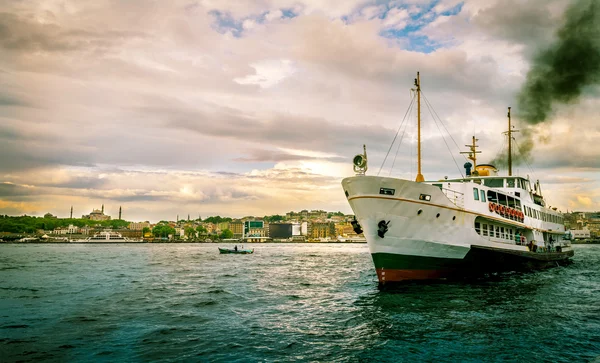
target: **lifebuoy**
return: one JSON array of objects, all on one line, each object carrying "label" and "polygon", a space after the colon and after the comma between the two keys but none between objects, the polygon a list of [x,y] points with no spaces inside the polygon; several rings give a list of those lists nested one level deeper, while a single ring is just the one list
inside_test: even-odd
[{"label": "lifebuoy", "polygon": [[501,210],[500,211],[502,215],[505,215],[506,213],[506,209],[505,207],[501,205],[501,208],[500,206]]},{"label": "lifebuoy", "polygon": [[489,202],[489,211],[492,212],[494,211],[495,207],[494,208],[494,204],[493,202]]}]

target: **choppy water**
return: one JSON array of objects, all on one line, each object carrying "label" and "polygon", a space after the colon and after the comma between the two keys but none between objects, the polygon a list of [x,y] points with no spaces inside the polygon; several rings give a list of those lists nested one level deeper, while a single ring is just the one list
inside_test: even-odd
[{"label": "choppy water", "polygon": [[216,245],[183,244],[97,245],[15,245],[0,245],[0,361],[181,361],[240,362],[269,361],[377,362],[454,361],[587,362],[600,356],[600,246],[577,246],[573,265],[540,272],[501,275],[475,281],[410,284],[394,290],[380,292],[367,245],[277,244],[254,245],[255,255],[219,255]]}]

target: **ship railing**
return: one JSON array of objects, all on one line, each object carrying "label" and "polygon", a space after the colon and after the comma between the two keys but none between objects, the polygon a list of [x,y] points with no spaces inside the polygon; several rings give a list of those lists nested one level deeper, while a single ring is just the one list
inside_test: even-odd
[{"label": "ship railing", "polygon": [[453,190],[445,188],[441,188],[442,192],[447,196],[450,201],[458,207],[460,208],[464,208],[464,193],[463,193]]}]

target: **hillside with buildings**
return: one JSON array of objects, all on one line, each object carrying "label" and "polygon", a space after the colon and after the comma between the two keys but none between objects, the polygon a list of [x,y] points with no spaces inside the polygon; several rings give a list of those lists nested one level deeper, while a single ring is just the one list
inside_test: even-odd
[{"label": "hillside with buildings", "polygon": [[83,215],[81,219],[65,218],[58,218],[48,213],[42,217],[21,216],[17,217],[1,216],[0,221],[0,236],[4,240],[17,240],[26,236],[48,241],[68,241],[96,234],[108,230],[119,233],[124,237],[135,239],[143,239],[149,242],[162,242],[191,241],[198,242],[224,240],[251,242],[364,242],[364,236],[353,229],[354,216],[336,212],[329,212],[321,210],[304,210],[297,212],[291,211],[283,215],[265,216],[261,217],[249,216],[237,219],[218,216],[193,219],[188,215],[187,219],[180,219],[178,215],[174,221],[161,221],[157,223],[143,222],[129,222],[121,219],[121,207],[119,211],[119,219],[113,219],[104,213],[104,206],[100,209],[94,209],[89,215]]}]

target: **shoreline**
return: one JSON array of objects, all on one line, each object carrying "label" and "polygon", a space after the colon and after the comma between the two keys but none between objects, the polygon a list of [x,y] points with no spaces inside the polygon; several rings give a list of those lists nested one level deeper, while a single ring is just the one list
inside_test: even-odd
[{"label": "shoreline", "polygon": [[236,243],[228,242],[192,242],[188,241],[160,242],[145,242],[147,241],[134,242],[130,241],[126,242],[121,241],[117,242],[78,242],[58,241],[54,242],[46,241],[29,241],[25,242],[9,241],[0,241],[0,245],[5,244],[28,244],[26,245],[35,244],[76,244],[80,245],[91,244],[203,244],[210,245],[227,244],[225,245],[246,244],[258,245],[265,244],[367,244],[367,242],[355,242],[357,241],[347,242],[330,241],[324,242],[284,242],[280,241],[272,242],[234,242]]}]

